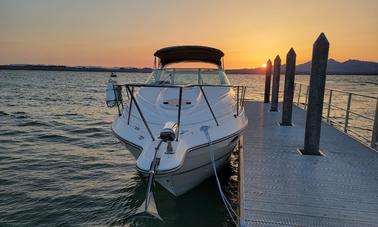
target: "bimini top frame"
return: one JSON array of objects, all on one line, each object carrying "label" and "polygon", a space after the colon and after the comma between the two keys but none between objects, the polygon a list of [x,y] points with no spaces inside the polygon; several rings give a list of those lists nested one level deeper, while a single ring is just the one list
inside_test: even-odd
[{"label": "bimini top frame", "polygon": [[[162,68],[167,65],[172,63],[185,62],[203,62],[210,63],[214,64],[223,69],[223,58],[224,54],[221,50],[210,47],[202,46],[187,45],[185,46],[178,46],[168,47],[157,50],[154,54],[155,58],[154,67],[155,69]],[[158,66],[156,66],[156,58],[159,58]]]}]

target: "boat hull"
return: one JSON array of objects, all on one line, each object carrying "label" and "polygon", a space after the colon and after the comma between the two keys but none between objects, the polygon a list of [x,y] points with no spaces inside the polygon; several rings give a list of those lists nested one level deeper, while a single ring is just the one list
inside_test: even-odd
[{"label": "boat hull", "polygon": [[[179,100],[176,87],[157,87],[142,87],[135,93],[135,97],[129,103],[115,119],[112,125],[112,130],[117,137],[126,144],[136,160],[136,168],[142,175],[147,176],[152,170],[154,174],[154,179],[175,196],[181,195],[189,191],[214,174],[212,155],[214,155],[216,169],[220,169],[228,159],[240,136],[248,123],[244,110],[240,104],[240,98],[231,87],[211,87],[189,87],[181,88]],[[174,132],[174,140],[165,140],[161,136],[166,124],[177,122],[177,132]],[[151,163],[157,159],[158,164],[151,170]],[[170,130],[175,131],[173,126]]]},{"label": "boat hull", "polygon": [[[172,194],[176,196],[179,196],[186,193],[200,184],[205,180],[210,177],[214,174],[213,165],[211,161],[207,164],[187,171],[178,171],[172,174],[165,176],[157,176],[156,181]],[[217,171],[221,169],[229,158],[230,157],[231,149],[230,152],[226,155],[217,160],[215,163]]]},{"label": "boat hull", "polygon": [[[214,174],[212,155],[214,155],[214,159],[217,171],[221,169],[229,158],[232,152],[239,140],[240,134],[235,134],[224,138],[220,139],[213,143],[201,145],[187,151],[187,154],[183,163],[179,168],[166,172],[157,172],[155,178],[158,183],[175,196],[179,196],[189,191],[197,186],[205,180]],[[125,143],[127,147],[132,154],[137,159],[141,151],[140,149],[123,140],[124,139],[118,137],[121,141]],[[137,168],[138,172],[143,176],[147,176],[147,172]]]}]

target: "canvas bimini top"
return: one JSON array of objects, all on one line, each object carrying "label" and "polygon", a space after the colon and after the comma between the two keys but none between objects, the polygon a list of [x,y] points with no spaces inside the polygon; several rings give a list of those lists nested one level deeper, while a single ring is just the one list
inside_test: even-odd
[{"label": "canvas bimini top", "polygon": [[163,48],[154,52],[154,56],[160,58],[160,65],[163,67],[168,64],[172,63],[185,62],[194,62],[196,61],[210,63],[214,64],[222,68],[222,58],[224,54],[221,50],[210,47],[202,46],[186,45],[184,46],[176,46]]}]

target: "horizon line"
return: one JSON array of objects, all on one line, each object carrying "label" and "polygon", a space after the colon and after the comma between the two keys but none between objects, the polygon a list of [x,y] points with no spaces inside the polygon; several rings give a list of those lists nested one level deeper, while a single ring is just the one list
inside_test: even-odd
[{"label": "horizon line", "polygon": [[[145,69],[143,68],[153,69],[153,67],[143,66],[137,67],[139,66],[111,66],[91,65],[76,65],[56,64],[35,63],[14,63],[10,64],[0,64],[2,66],[51,66],[55,66],[76,67],[93,67],[109,69],[112,68],[130,68]],[[369,60],[355,59],[349,59],[344,61],[340,61],[333,58],[329,58],[328,61],[332,60],[337,62],[340,63],[345,63],[349,61],[358,61],[363,62],[378,63],[378,61]],[[252,67],[254,66],[250,67],[246,67],[232,68],[227,68],[228,70],[247,69],[255,69],[266,68],[262,66],[258,66]],[[305,64],[311,62],[311,60],[305,61],[307,62],[297,64],[295,65],[300,65]]]}]

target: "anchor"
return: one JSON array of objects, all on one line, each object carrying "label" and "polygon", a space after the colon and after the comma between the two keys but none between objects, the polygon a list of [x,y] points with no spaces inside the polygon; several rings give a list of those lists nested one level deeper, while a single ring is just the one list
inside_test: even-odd
[{"label": "anchor", "polygon": [[140,207],[139,207],[134,215],[135,216],[149,217],[151,216],[163,221],[163,220],[158,213],[154,197],[152,190],[152,185],[153,187],[155,173],[161,159],[156,157],[161,144],[162,144],[163,140],[161,140],[155,149],[155,151],[153,161],[151,162],[150,169],[148,175],[148,181],[146,194],[146,198]]},{"label": "anchor", "polygon": [[153,217],[163,221],[158,212],[152,190],[155,174],[161,158],[156,156],[163,141],[168,143],[168,144],[166,153],[171,154],[173,153],[171,145],[171,142],[175,140],[177,127],[176,123],[172,122],[167,122],[164,127],[160,134],[160,140],[155,150],[153,161],[151,163],[148,176],[148,181],[146,194],[146,198],[142,204],[137,210],[133,216],[139,216],[149,218]]}]

